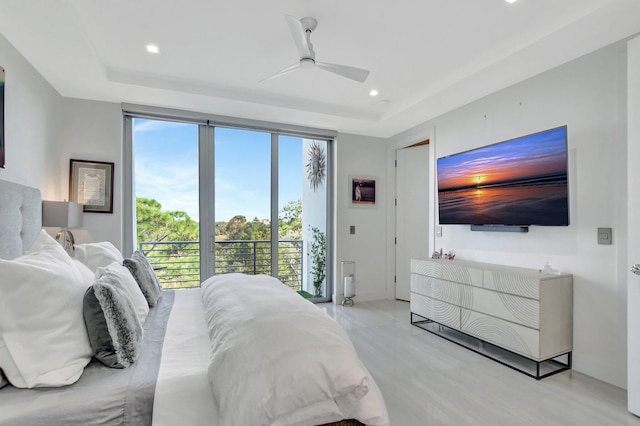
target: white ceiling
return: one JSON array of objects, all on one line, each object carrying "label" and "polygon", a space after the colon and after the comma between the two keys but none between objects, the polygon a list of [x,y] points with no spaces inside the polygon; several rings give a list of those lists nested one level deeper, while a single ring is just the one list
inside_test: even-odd
[{"label": "white ceiling", "polygon": [[[143,104],[321,128],[366,135],[389,137],[445,112],[640,31],[640,0],[520,0],[511,5],[503,0],[225,0],[0,0],[0,31],[63,97]],[[371,73],[366,83],[358,83],[318,69],[301,69],[270,81],[258,81],[299,60],[284,15],[315,17],[319,25],[311,37],[318,60],[368,69]],[[146,54],[144,45],[151,42],[160,46],[160,55]],[[381,93],[376,99],[367,94],[374,88]],[[11,75],[10,68],[5,76],[9,85]]]}]

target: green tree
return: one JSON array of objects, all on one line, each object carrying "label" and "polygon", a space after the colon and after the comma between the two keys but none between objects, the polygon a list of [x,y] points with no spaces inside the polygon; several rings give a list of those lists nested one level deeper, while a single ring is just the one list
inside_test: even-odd
[{"label": "green tree", "polygon": [[158,201],[146,198],[136,198],[136,204],[137,226],[137,234],[138,242],[188,241],[198,241],[199,229],[198,222],[191,219],[187,213],[180,211],[162,211],[162,206]]},{"label": "green tree", "polygon": [[288,202],[279,213],[279,235],[280,241],[278,245],[279,257],[279,263],[278,268],[279,274],[278,278],[287,285],[297,290],[300,289],[302,281],[302,261],[301,257],[302,249],[302,199]]},{"label": "green tree", "polygon": [[236,215],[228,221],[225,230],[225,235],[228,240],[240,240],[244,238],[245,228],[247,221],[246,217],[242,215]]},{"label": "green tree", "polygon": [[279,231],[280,239],[285,240],[296,240],[302,238],[302,199],[288,202],[283,208],[279,215]]},{"label": "green tree", "polygon": [[199,249],[192,244],[199,241],[199,226],[197,222],[191,219],[187,213],[180,211],[163,211],[160,203],[152,199],[136,198],[137,236],[138,243],[151,241],[151,245],[144,245],[144,253],[155,268],[159,268],[157,274],[164,287],[172,287],[197,286],[199,282]]},{"label": "green tree", "polygon": [[245,228],[244,237],[243,239],[252,240],[269,240],[271,232],[270,225],[268,222],[266,223],[262,221],[255,217],[252,221],[247,223]]},{"label": "green tree", "polygon": [[[190,286],[198,285],[199,261],[199,224],[182,211],[163,211],[160,203],[153,199],[140,198],[136,200],[137,212],[137,234],[138,242],[151,242],[143,247],[153,265],[162,269],[157,272],[164,287],[179,287],[186,283]],[[238,272],[271,274],[271,223],[254,217],[250,222],[244,215],[236,215],[228,221],[218,221],[215,225],[216,259],[216,270],[220,272]],[[279,278],[286,284],[298,290],[301,284],[302,222],[302,200],[288,202],[279,213]]]}]

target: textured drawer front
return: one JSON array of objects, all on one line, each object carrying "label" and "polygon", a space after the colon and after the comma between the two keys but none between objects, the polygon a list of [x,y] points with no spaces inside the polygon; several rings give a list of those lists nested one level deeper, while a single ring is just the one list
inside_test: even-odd
[{"label": "textured drawer front", "polygon": [[539,356],[539,333],[535,330],[492,317],[475,312],[462,309],[462,317],[461,330],[468,334],[472,335],[496,345],[536,360],[540,359]]},{"label": "textured drawer front", "polygon": [[423,295],[449,303],[459,305],[460,303],[460,292],[461,287],[469,287],[458,284],[438,279],[416,274],[411,274],[411,292],[414,293]]},{"label": "textured drawer front", "polygon": [[472,296],[469,300],[465,300],[465,304],[461,306],[478,312],[487,314],[524,325],[532,328],[539,329],[539,301],[517,296],[487,290],[475,287],[469,287],[472,292]]},{"label": "textured drawer front", "polygon": [[527,297],[539,300],[539,293],[540,281],[538,278],[519,275],[508,273],[485,270],[484,273],[484,288],[492,289],[500,292]]},{"label": "textured drawer front", "polygon": [[438,277],[442,275],[441,269],[442,269],[439,263],[434,262],[430,260],[422,259],[411,259],[411,272],[427,276]]},{"label": "textured drawer front", "polygon": [[482,286],[483,280],[483,273],[482,269],[470,267],[450,260],[439,260],[417,259],[411,259],[411,272],[418,274],[432,277],[454,282],[477,286]]},{"label": "textured drawer front", "polygon": [[411,298],[410,307],[412,312],[442,324],[454,328],[459,329],[460,323],[460,307],[418,294],[412,293]]}]

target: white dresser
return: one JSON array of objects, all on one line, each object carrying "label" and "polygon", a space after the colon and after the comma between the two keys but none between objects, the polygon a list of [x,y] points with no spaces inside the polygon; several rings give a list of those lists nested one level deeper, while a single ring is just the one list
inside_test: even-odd
[{"label": "white dresser", "polygon": [[[529,374],[540,378],[540,362],[548,360],[567,354],[568,361],[563,369],[570,368],[572,347],[573,309],[572,274],[555,275],[545,274],[537,270],[458,260],[411,259],[411,292],[410,299],[413,324],[437,323],[494,345],[537,362],[537,373]],[[414,321],[414,314],[423,319]]]}]

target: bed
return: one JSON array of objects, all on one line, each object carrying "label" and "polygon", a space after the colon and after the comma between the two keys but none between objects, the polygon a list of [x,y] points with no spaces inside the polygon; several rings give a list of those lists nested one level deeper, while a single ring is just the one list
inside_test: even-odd
[{"label": "bed", "polygon": [[[90,265],[88,252],[99,247],[103,262],[120,254],[106,251],[103,242],[77,246],[76,259],[63,258],[41,227],[41,202],[39,190],[0,180],[0,372],[0,425],[218,425],[389,425],[383,396],[340,325],[273,277],[230,274],[209,278],[200,288],[185,290],[160,290],[156,296],[138,280],[144,271],[129,267],[133,259],[114,260],[107,266]],[[15,271],[39,256],[58,263],[45,269],[46,285],[31,276],[23,279]],[[125,280],[139,284],[137,300],[126,286],[116,289],[108,280],[123,274],[123,263],[131,273]],[[115,328],[110,303],[123,294],[122,303],[128,307],[115,317],[132,327]],[[92,321],[102,324],[100,339],[108,338],[112,352],[99,350]],[[48,365],[60,356],[69,358],[62,367]],[[58,326],[54,323],[74,314],[71,325]],[[56,282],[55,272],[61,262],[65,277]],[[75,332],[73,346],[62,342]],[[59,295],[56,285],[63,286],[69,294]],[[101,314],[96,317],[89,308],[97,307]],[[44,346],[45,354],[30,346]],[[28,309],[18,310],[19,303],[28,305]],[[29,325],[34,324],[44,324],[42,329]]]}]

